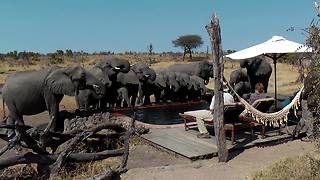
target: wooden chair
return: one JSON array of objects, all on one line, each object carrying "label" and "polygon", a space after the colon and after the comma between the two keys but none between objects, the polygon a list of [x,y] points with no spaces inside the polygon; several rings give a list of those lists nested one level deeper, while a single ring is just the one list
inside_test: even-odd
[{"label": "wooden chair", "polygon": [[[232,144],[235,144],[236,134],[237,131],[242,129],[246,129],[250,128],[251,130],[251,134],[253,137],[253,129],[252,131],[253,124],[251,123],[245,122],[241,122],[239,119],[239,115],[244,109],[243,105],[239,103],[235,103],[233,104],[229,104],[224,106],[224,115],[225,125],[224,127],[226,132],[229,131],[231,132],[231,140]],[[183,118],[184,122],[185,129],[186,131],[190,129],[191,128],[197,127],[196,118],[195,116],[187,114],[182,113],[178,114]],[[213,126],[214,124],[212,123],[214,123],[212,119],[209,119],[204,121],[206,125]],[[197,111],[190,111],[196,115]]]}]

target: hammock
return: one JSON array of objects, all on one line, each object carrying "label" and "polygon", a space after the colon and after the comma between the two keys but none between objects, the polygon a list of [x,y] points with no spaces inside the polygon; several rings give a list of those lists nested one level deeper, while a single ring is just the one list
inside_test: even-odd
[{"label": "hammock", "polygon": [[271,124],[269,125],[277,126],[283,124],[287,122],[287,116],[290,110],[290,109],[294,109],[294,113],[296,116],[296,111],[298,108],[300,101],[299,101],[301,93],[303,89],[303,85],[302,87],[291,102],[282,109],[279,111],[271,113],[264,113],[256,109],[252,106],[245,100],[235,92],[235,91],[230,85],[228,82],[226,82],[227,86],[231,89],[238,98],[245,108],[245,111],[256,121],[264,125]]}]

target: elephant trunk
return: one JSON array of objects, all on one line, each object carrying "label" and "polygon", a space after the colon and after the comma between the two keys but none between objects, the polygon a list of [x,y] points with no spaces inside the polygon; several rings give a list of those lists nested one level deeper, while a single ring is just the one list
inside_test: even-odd
[{"label": "elephant trunk", "polygon": [[115,65],[115,70],[120,72],[127,73],[130,71],[130,65],[128,61],[126,60],[118,59],[116,64]]},{"label": "elephant trunk", "polygon": [[149,79],[152,81],[154,81],[156,78],[156,74],[154,70],[150,68],[151,69],[147,70],[147,74],[149,75]]}]

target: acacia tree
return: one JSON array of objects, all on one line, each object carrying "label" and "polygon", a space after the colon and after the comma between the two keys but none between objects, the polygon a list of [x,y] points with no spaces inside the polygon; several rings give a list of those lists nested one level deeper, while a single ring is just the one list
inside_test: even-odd
[{"label": "acacia tree", "polygon": [[186,54],[189,53],[189,56],[191,60],[192,58],[192,49],[200,47],[203,43],[202,38],[198,35],[184,35],[179,37],[175,40],[172,41],[172,42],[174,45],[174,47],[180,47],[184,50],[183,57],[183,61],[184,59]]}]

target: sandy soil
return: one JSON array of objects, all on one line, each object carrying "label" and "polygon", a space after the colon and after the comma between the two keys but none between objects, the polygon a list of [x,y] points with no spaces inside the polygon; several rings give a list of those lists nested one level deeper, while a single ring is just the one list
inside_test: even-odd
[{"label": "sandy soil", "polygon": [[[256,171],[266,167],[283,158],[304,154],[313,150],[313,146],[311,143],[301,142],[300,140],[297,140],[273,146],[261,147],[256,147],[248,149],[242,152],[238,152],[231,154],[236,156],[227,163],[218,163],[216,158],[192,162],[179,160],[173,161],[176,165],[163,165],[156,167],[144,167],[130,168],[129,171],[121,176],[123,179],[134,180],[174,180],[180,179],[187,180],[214,179],[235,180],[244,179]],[[143,158],[145,163],[151,160]]]}]

